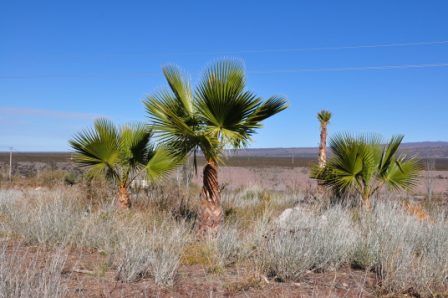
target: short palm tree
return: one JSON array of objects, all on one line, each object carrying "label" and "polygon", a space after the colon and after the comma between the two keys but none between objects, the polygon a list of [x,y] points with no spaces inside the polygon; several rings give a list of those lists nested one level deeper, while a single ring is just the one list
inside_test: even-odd
[{"label": "short palm tree", "polygon": [[332,115],[331,112],[325,110],[321,110],[317,115],[317,117],[320,123],[321,132],[320,133],[319,157],[318,163],[320,168],[326,167],[325,166],[327,158],[327,152],[326,154],[327,144],[326,146],[327,140],[327,127],[330,121]]},{"label": "short palm tree", "polygon": [[282,111],[287,107],[285,98],[274,97],[264,100],[249,91],[245,90],[245,72],[241,63],[231,60],[220,61],[208,68],[193,92],[189,80],[174,66],[163,67],[163,72],[170,88],[148,97],[144,103],[151,120],[153,129],[159,136],[161,141],[180,156],[192,153],[196,158],[196,152],[201,151],[207,162],[203,170],[203,185],[201,193],[201,201],[198,219],[198,227],[200,232],[212,232],[217,230],[223,221],[223,213],[220,201],[218,178],[218,165],[222,160],[225,148],[239,148],[244,147],[251,141],[251,137],[261,125],[262,121]]},{"label": "short palm tree", "polygon": [[133,180],[142,174],[152,182],[163,177],[167,174],[179,164],[178,159],[173,157],[168,151],[162,148],[155,148],[150,142],[152,133],[148,126],[141,124],[128,125],[118,128],[111,122],[105,119],[99,119],[95,121],[93,129],[86,130],[79,133],[70,141],[70,145],[75,151],[75,161],[88,168],[91,175],[96,176],[104,176],[116,183],[118,190],[118,199],[119,207],[124,208],[129,208],[131,204],[129,192],[129,187]]},{"label": "short palm tree", "polygon": [[356,137],[346,134],[340,134],[331,139],[330,145],[333,155],[323,169],[318,167],[313,170],[312,177],[318,180],[320,184],[328,187],[332,190],[334,194],[341,196],[349,194],[357,194],[362,200],[364,206],[367,210],[371,208],[370,198],[385,185],[392,190],[410,190],[415,186],[418,178],[419,169],[418,162],[415,158],[408,158],[403,154],[398,155],[398,150],[404,136],[393,136],[387,145],[382,145],[381,137],[373,136],[360,136]]}]

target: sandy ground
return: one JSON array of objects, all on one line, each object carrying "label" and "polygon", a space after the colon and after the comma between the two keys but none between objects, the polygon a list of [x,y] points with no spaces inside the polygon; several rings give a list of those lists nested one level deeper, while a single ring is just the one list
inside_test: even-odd
[{"label": "sandy ground", "polygon": [[[281,191],[294,190],[303,190],[311,185],[315,185],[315,181],[309,178],[309,169],[301,167],[293,168],[285,168],[277,167],[261,168],[221,167],[219,173],[220,184],[232,189],[250,186],[259,186],[266,189]],[[448,192],[448,171],[432,171],[430,172],[422,172],[418,185],[412,193],[423,195],[427,193],[427,185],[432,180],[433,194],[442,194]],[[199,185],[202,180],[202,173],[198,172],[198,176],[193,178],[193,181]]]}]

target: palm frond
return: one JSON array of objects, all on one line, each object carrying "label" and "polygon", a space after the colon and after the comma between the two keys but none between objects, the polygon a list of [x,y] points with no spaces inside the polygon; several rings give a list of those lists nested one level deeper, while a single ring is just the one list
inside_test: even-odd
[{"label": "palm frond", "polygon": [[248,144],[256,129],[262,126],[260,122],[286,108],[286,103],[284,99],[274,97],[264,101],[251,92],[245,90],[245,72],[242,62],[235,60],[221,60],[209,67],[205,72],[193,95],[189,83],[176,67],[164,67],[164,74],[170,87],[170,91],[163,91],[150,96],[144,102],[157,138],[165,145],[170,147],[176,155],[183,156],[200,149],[207,159],[216,161],[221,159],[223,149],[229,146],[236,148],[242,147]]},{"label": "palm frond", "polygon": [[383,148],[380,160],[378,164],[378,169],[380,176],[384,176],[386,175],[388,170],[393,164],[396,159],[396,155],[403,139],[404,137],[403,135],[400,135],[392,137],[388,144]]},{"label": "palm frond", "polygon": [[83,131],[75,136],[69,143],[75,151],[75,160],[84,166],[88,167],[90,174],[96,176],[103,175],[116,181],[121,186],[127,187],[142,171],[146,171],[152,181],[162,177],[178,164],[179,158],[174,157],[163,149],[159,152],[151,143],[152,131],[148,126],[141,124],[131,124],[125,125],[118,129],[108,120],[101,119],[96,121],[93,128]]},{"label": "palm frond", "polygon": [[332,115],[331,112],[330,112],[326,110],[321,110],[317,115],[317,117],[321,124],[325,124],[329,123],[330,120]]},{"label": "palm frond", "polygon": [[116,168],[120,158],[120,154],[118,148],[118,137],[116,128],[110,121],[103,119],[99,119],[95,121],[94,128],[82,131],[76,135],[69,142],[71,146],[75,151],[75,161],[84,166],[89,167],[93,175],[105,175],[112,178],[118,178],[119,174]]},{"label": "palm frond", "polygon": [[193,102],[192,93],[189,81],[188,81],[177,67],[171,65],[163,68],[163,73],[171,89],[179,103],[181,103],[185,113],[191,116],[193,113]]},{"label": "palm frond", "polygon": [[410,190],[417,186],[420,168],[417,158],[408,158],[404,155],[402,155],[391,164],[388,169],[385,175],[381,176],[383,180],[390,189],[398,191],[399,190]]},{"label": "palm frond", "polygon": [[[187,151],[198,144],[194,143],[197,133],[196,129],[197,124],[197,120],[186,113],[181,103],[173,96],[168,92],[162,92],[148,97],[144,103],[147,111],[152,122],[151,126],[160,142],[171,145],[178,151],[180,155],[185,155]],[[179,150],[181,147],[185,147],[185,149]]]},{"label": "palm frond", "polygon": [[249,117],[248,122],[256,124],[284,110],[288,107],[287,101],[285,98],[277,96],[273,96],[268,99],[260,104],[258,106],[255,112]]},{"label": "palm frond", "polygon": [[[243,115],[256,107],[256,98],[251,94],[243,94],[245,84],[244,69],[240,63],[232,60],[225,60],[212,65],[205,73],[196,91],[196,106],[200,115],[210,125],[218,128],[222,128],[227,125],[235,123],[235,119],[242,118],[232,114],[235,112]],[[238,110],[238,108],[244,108],[244,110]]]},{"label": "palm frond", "polygon": [[366,166],[365,159],[368,155],[365,147],[359,145],[359,140],[348,134],[339,134],[330,139],[330,147],[335,157],[331,159],[327,164],[328,169],[330,169],[331,175],[328,182],[330,186],[335,189],[339,189],[339,193],[348,192],[360,187],[362,177],[362,173],[366,171],[365,166]]},{"label": "palm frond", "polygon": [[207,132],[215,136],[220,139],[222,143],[237,148],[243,147],[251,141],[251,137],[255,132],[256,129],[261,127],[261,122],[286,108],[286,102],[283,98],[273,97],[264,102],[252,92],[244,90],[245,82],[244,69],[242,65],[233,61],[227,61],[226,60],[218,63],[209,69],[197,90],[196,97],[197,98],[196,105],[201,121],[205,123]]},{"label": "palm frond", "polygon": [[364,196],[370,196],[384,185],[395,190],[406,189],[410,189],[415,186],[418,176],[418,162],[415,158],[408,159],[404,156],[397,157],[398,149],[403,139],[402,136],[393,137],[387,145],[383,147],[381,138],[377,135],[363,135],[355,137],[349,134],[339,134],[330,139],[330,145],[333,155],[323,169],[313,169],[312,178],[317,179],[321,185],[329,187],[336,193],[345,193],[355,190]]},{"label": "palm frond", "polygon": [[107,119],[103,118],[100,118],[94,121],[94,129],[96,133],[99,137],[102,140],[106,143],[113,145],[117,145],[118,135],[118,131],[116,127],[113,123],[113,122]]},{"label": "palm frond", "polygon": [[152,136],[152,132],[150,128],[146,125],[138,123],[136,124],[131,124],[125,125],[121,128],[120,135],[120,151],[121,155],[122,163],[128,164],[132,167],[136,167],[139,165],[143,165],[147,163],[148,155],[153,148],[150,143],[150,140]]},{"label": "palm frond", "polygon": [[147,164],[145,166],[146,177],[153,182],[165,178],[168,174],[182,163],[183,159],[181,159],[177,156],[173,155],[168,149],[163,147],[159,147],[150,154]]}]

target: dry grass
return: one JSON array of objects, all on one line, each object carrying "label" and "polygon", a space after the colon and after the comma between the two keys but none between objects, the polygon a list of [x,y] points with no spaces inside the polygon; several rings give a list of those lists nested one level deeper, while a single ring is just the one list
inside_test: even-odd
[{"label": "dry grass", "polygon": [[265,241],[258,251],[256,261],[266,274],[280,280],[300,280],[303,275],[310,270],[336,270],[343,264],[349,263],[355,251],[356,245],[359,241],[359,236],[346,211],[340,207],[334,207],[319,214],[315,214],[310,211],[297,208],[286,220],[273,226]]},{"label": "dry grass", "polygon": [[3,218],[2,225],[2,233],[11,237],[19,238],[27,245],[57,245],[94,248],[111,255],[116,256],[117,270],[117,276],[120,280],[129,281],[134,281],[147,276],[152,276],[159,285],[171,285],[177,270],[184,245],[189,240],[191,227],[184,222],[179,222],[167,216],[161,221],[156,217],[148,218],[140,212],[132,213],[128,212],[122,213],[116,212],[111,203],[94,210],[88,206],[84,206],[77,201],[77,193],[59,189],[55,190],[23,193],[21,199],[7,200],[2,200],[1,209]]},{"label": "dry grass", "polygon": [[[104,260],[92,267],[93,275],[106,278],[111,273],[120,282],[131,284],[149,280],[163,288],[176,286],[180,268],[202,268],[207,274],[225,276],[243,267],[245,273],[239,279],[226,281],[222,287],[226,293],[231,294],[257,289],[261,290],[266,282],[263,276],[269,277],[271,281],[298,282],[306,282],[311,274],[335,273],[349,266],[360,268],[367,274],[373,274],[378,281],[377,289],[387,293],[399,293],[410,292],[422,295],[446,291],[448,287],[448,221],[445,213],[435,207],[430,219],[417,217],[418,213],[407,210],[398,202],[378,202],[370,214],[356,209],[338,205],[328,206],[307,200],[304,192],[285,193],[268,191],[260,187],[223,191],[222,199],[226,214],[225,224],[217,235],[204,239],[195,239],[193,225],[195,216],[198,190],[193,187],[187,192],[170,185],[169,187],[158,186],[134,194],[134,210],[117,212],[113,200],[113,194],[105,197],[96,193],[87,201],[85,188],[64,186],[38,190],[0,190],[0,236],[4,239],[19,241],[22,247],[53,248],[56,257],[47,260],[42,271],[30,266],[26,278],[20,279],[20,274],[12,269],[23,263],[23,254],[0,252],[1,294],[5,297],[26,296],[33,292],[36,296],[57,297],[66,295],[66,286],[61,276],[62,268],[65,259],[62,248],[90,249],[104,256]],[[279,220],[282,211],[295,206],[289,215]]]},{"label": "dry grass", "polygon": [[400,204],[389,203],[387,204],[378,204],[372,214],[366,214],[361,217],[360,228],[362,239],[359,243],[355,262],[365,267],[373,269],[381,280],[384,289],[392,291],[405,291],[411,289],[416,293],[428,295],[435,289],[446,287],[448,274],[448,222],[445,214],[441,213],[432,221],[423,221],[413,214],[409,214]]},{"label": "dry grass", "polygon": [[183,249],[190,237],[188,226],[181,223],[177,223],[170,220],[165,220],[164,222],[155,224],[149,229],[138,224],[129,226],[120,239],[120,254],[122,257],[119,262],[117,277],[120,280],[130,282],[149,276],[153,277],[156,283],[163,286],[172,286],[179,266]]},{"label": "dry grass", "polygon": [[10,247],[7,242],[0,244],[0,297],[46,297],[50,298],[57,297],[66,297],[68,293],[68,287],[62,283],[62,272],[67,256],[62,248],[57,249],[51,258],[44,260],[42,264],[39,260],[41,252],[37,251],[32,254],[24,253],[19,251],[20,245]]}]

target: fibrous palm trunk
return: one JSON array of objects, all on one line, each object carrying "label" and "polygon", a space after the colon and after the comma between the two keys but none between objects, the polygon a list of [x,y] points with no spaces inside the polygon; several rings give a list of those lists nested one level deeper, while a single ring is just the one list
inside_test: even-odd
[{"label": "fibrous palm trunk", "polygon": [[326,123],[322,123],[321,126],[320,140],[319,153],[319,161],[318,159],[319,166],[320,168],[324,168],[326,164],[326,150],[327,130],[327,125]]},{"label": "fibrous palm trunk", "polygon": [[219,185],[218,180],[218,167],[215,161],[208,161],[208,162],[203,171],[203,185],[200,197],[200,207],[198,217],[198,230],[200,234],[215,233],[223,223],[223,212],[220,201]]},{"label": "fibrous palm trunk", "polygon": [[130,208],[131,206],[131,204],[130,195],[126,186],[121,186],[119,187],[118,198],[118,202],[119,208],[126,209]]},{"label": "fibrous palm trunk", "polygon": [[363,206],[366,211],[371,211],[372,207],[370,199],[370,195],[366,194],[362,194],[362,200]]}]

